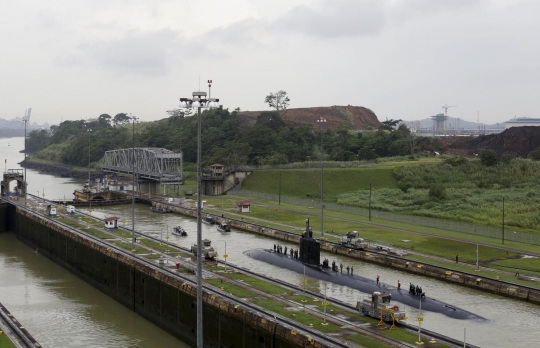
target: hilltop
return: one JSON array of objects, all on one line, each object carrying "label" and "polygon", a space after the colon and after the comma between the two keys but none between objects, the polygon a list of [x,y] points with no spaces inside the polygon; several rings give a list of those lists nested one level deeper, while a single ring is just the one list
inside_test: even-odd
[{"label": "hilltop", "polygon": [[499,154],[508,153],[521,157],[526,157],[533,150],[540,147],[540,127],[536,126],[525,126],[521,127],[512,127],[499,134],[486,135],[482,135],[478,137],[451,137],[442,139],[444,144],[443,152],[448,154],[468,156],[473,156],[481,148],[488,148],[493,150]]},{"label": "hilltop", "polygon": [[[348,123],[353,130],[357,130],[366,129],[370,127],[375,128],[379,127],[380,123],[373,111],[365,107],[353,106],[347,106],[316,107],[308,108],[293,108],[285,110],[280,114],[283,121],[289,124],[298,125],[305,124],[312,125],[314,129],[318,129],[317,124],[317,120],[321,117],[327,120],[325,126],[326,128],[334,130],[343,122]],[[239,113],[239,118],[242,123],[255,124],[257,117],[265,111],[244,111]]]}]

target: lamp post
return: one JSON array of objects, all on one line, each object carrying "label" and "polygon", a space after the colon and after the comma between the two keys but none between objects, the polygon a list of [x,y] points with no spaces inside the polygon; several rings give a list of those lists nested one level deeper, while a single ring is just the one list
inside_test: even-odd
[{"label": "lamp post", "polygon": [[27,146],[26,148],[27,136],[26,130],[27,128],[27,124],[29,120],[31,112],[31,108],[25,112],[25,116],[23,117],[23,121],[25,125],[25,129],[24,148],[24,160],[25,164],[24,167],[24,193],[25,207],[27,203],[27,197],[26,199],[27,193],[27,182],[26,169],[27,163],[26,165],[27,153]]},{"label": "lamp post", "polygon": [[[201,166],[202,159],[201,150],[201,108],[214,108],[219,107],[219,99],[213,98],[206,98],[206,92],[198,91],[192,93],[192,98],[180,98],[180,108],[198,108],[197,118],[198,116],[197,147],[197,348],[203,348],[203,342],[202,291],[202,236],[201,217],[202,213],[201,208],[201,197],[202,193],[201,182],[202,173]],[[211,88],[211,80],[208,80],[209,88]]]},{"label": "lamp post", "polygon": [[135,122],[139,119],[130,113],[130,117],[133,123],[132,132],[132,153],[133,157],[132,158],[133,163],[132,184],[132,252],[136,251],[135,250],[135,240],[136,242],[135,231],[134,227],[135,225],[135,214],[134,210],[135,196],[135,180],[136,182],[135,173],[136,161],[137,159],[135,155],[135,141],[134,132]]},{"label": "lamp post", "polygon": [[321,142],[320,150],[321,154],[321,237],[324,237],[324,180],[323,159],[323,125],[326,121],[327,120],[321,117],[316,121],[320,124]]},{"label": "lamp post", "polygon": [[504,207],[504,196],[502,199],[502,244],[504,244],[505,235],[505,221],[504,216],[505,212]]},{"label": "lamp post", "polygon": [[372,184],[370,181],[369,201],[369,221],[371,221],[371,209],[372,193]]},{"label": "lamp post", "polygon": [[88,195],[90,207],[89,205],[89,210],[90,216],[92,211],[91,206],[91,202],[92,198],[91,193],[91,152],[90,148],[91,144],[91,133],[92,129],[88,127],[91,125],[87,123],[84,125],[86,126],[86,130],[88,134],[88,183],[89,191]]}]

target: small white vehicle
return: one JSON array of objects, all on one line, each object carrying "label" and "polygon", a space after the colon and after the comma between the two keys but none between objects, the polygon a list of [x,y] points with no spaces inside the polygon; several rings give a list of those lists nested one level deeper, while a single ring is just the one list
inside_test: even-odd
[{"label": "small white vehicle", "polygon": [[50,205],[47,206],[47,211],[48,215],[52,217],[56,217],[57,215],[57,211],[56,206]]},{"label": "small white vehicle", "polygon": [[358,231],[350,231],[352,232],[347,232],[346,236],[340,238],[339,243],[340,245],[351,248],[352,249],[365,249],[369,247],[369,243],[363,238],[359,238],[358,235]]}]

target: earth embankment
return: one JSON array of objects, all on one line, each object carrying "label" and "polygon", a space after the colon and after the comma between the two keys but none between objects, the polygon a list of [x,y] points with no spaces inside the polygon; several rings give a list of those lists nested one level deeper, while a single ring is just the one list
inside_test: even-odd
[{"label": "earth embankment", "polygon": [[[336,130],[340,124],[345,123],[350,125],[353,130],[357,130],[366,129],[370,127],[376,128],[381,125],[375,113],[371,110],[364,107],[347,105],[349,106],[316,107],[308,108],[293,108],[282,111],[280,115],[284,122],[296,125],[307,124],[317,128],[318,126],[317,120],[322,117],[326,120],[325,124],[325,128]],[[257,117],[264,111],[245,111],[238,114],[241,121],[249,124],[253,124],[257,121]]]}]

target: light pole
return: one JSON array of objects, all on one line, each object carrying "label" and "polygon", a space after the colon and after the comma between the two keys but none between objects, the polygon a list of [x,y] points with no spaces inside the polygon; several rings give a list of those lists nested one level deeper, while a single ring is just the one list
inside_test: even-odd
[{"label": "light pole", "polygon": [[86,130],[88,134],[88,182],[90,190],[91,188],[91,148],[90,150],[91,142],[91,134],[90,134],[92,130],[93,129],[89,128],[89,124],[86,124]]},{"label": "light pole", "polygon": [[135,214],[134,210],[135,196],[135,180],[136,182],[135,173],[136,161],[137,159],[135,155],[135,141],[134,132],[135,122],[139,119],[130,113],[130,117],[133,123],[132,132],[132,153],[133,157],[132,158],[133,163],[132,184],[132,252],[135,252],[135,243],[136,239],[135,234]]},{"label": "light pole", "polygon": [[24,143],[25,147],[24,148],[24,160],[25,164],[24,167],[24,191],[25,207],[27,203],[27,197],[26,199],[27,191],[27,179],[26,172],[27,162],[26,164],[27,156],[27,149],[26,145],[27,137],[26,128],[27,130],[27,124],[29,120],[31,112],[31,108],[30,108],[25,112],[25,116],[23,117],[23,121],[25,125],[25,134]]},{"label": "light pole", "polygon": [[371,221],[371,209],[372,193],[372,184],[370,181],[369,201],[369,221]]},{"label": "light pole", "polygon": [[327,120],[321,117],[316,121],[320,124],[321,142],[320,150],[321,154],[321,237],[324,237],[324,180],[323,159],[323,125],[326,121]]},{"label": "light pole", "polygon": [[505,214],[504,205],[504,196],[502,199],[502,244],[504,244],[505,234],[505,228],[504,212]]},{"label": "light pole", "polygon": [[90,151],[91,143],[91,133],[92,129],[88,127],[91,125],[88,122],[86,125],[85,123],[87,134],[88,132],[88,183],[89,191],[88,195],[89,201],[89,210],[90,216],[92,211],[91,206],[91,202],[92,198],[91,193],[91,149]]},{"label": "light pole", "polygon": [[[206,92],[197,91],[192,93],[192,99],[180,98],[180,108],[198,108],[197,154],[197,348],[203,348],[203,334],[202,289],[202,236],[201,217],[202,213],[201,208],[201,194],[202,196],[201,181],[202,174],[201,167],[202,158],[201,151],[201,108],[214,108],[219,107],[219,99],[213,98],[206,98]],[[209,88],[211,87],[211,80],[208,80]]]}]

